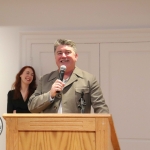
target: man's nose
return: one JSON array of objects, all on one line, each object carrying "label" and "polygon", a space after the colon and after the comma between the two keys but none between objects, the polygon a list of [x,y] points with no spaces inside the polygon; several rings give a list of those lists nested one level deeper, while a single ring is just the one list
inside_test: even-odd
[{"label": "man's nose", "polygon": [[62,54],[63,57],[66,57],[66,55],[64,51]]}]

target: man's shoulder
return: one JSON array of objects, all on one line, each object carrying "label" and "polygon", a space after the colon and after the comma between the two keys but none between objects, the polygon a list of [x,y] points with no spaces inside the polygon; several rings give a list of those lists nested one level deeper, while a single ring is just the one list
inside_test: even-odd
[{"label": "man's shoulder", "polygon": [[56,70],[54,71],[53,71],[42,76],[41,79],[44,80],[48,80],[52,78],[56,78],[57,74],[58,76],[58,71]]},{"label": "man's shoulder", "polygon": [[76,74],[77,74],[83,77],[94,77],[94,75],[90,73],[89,72],[84,70],[77,67],[76,68]]}]

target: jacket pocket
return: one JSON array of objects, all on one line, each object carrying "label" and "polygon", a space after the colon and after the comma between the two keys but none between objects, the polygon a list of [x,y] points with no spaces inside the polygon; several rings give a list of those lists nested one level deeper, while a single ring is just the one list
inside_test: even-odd
[{"label": "jacket pocket", "polygon": [[[90,101],[89,88],[75,88],[75,97],[77,105],[78,105],[80,104],[81,96],[87,105],[88,103],[89,105]],[[83,95],[82,96],[82,94],[83,94]]]},{"label": "jacket pocket", "polygon": [[83,91],[84,94],[89,93],[89,88],[75,88],[76,93],[80,93],[80,95]]}]

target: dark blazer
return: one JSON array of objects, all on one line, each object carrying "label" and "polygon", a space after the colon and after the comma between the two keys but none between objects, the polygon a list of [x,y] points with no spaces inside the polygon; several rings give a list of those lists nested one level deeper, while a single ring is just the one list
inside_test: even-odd
[{"label": "dark blazer", "polygon": [[62,109],[62,113],[80,113],[80,109],[78,107],[82,92],[84,93],[84,97],[83,97],[86,103],[85,109],[84,112],[86,113],[90,113],[91,111],[91,104],[93,108],[95,113],[109,113],[108,107],[105,102],[102,92],[96,79],[93,75],[76,67],[67,83],[66,83],[64,88],[63,91],[57,94],[54,101],[50,103],[50,90],[52,85],[55,81],[55,80],[59,78],[59,74],[58,70],[45,75],[39,80],[38,86],[36,90],[31,96],[28,103],[28,107],[31,112],[36,112],[53,113],[57,113],[61,101]]},{"label": "dark blazer", "polygon": [[7,95],[7,113],[13,113],[13,110],[16,110],[16,113],[30,113],[30,111],[28,109],[27,104],[29,100],[29,96],[26,101],[24,101],[22,96],[20,92],[20,97],[21,98],[17,99],[12,98],[14,97],[14,93],[15,91],[14,90],[10,90]]}]

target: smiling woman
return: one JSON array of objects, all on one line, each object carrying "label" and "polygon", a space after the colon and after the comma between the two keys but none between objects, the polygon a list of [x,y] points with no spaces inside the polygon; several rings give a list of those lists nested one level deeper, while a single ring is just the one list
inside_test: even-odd
[{"label": "smiling woman", "polygon": [[7,113],[30,113],[30,111],[28,109],[27,105],[29,98],[35,90],[36,88],[36,77],[34,68],[30,66],[25,66],[17,73],[16,78],[16,79],[12,86],[12,91],[11,89],[8,93],[7,104]]}]

